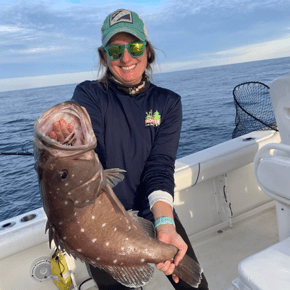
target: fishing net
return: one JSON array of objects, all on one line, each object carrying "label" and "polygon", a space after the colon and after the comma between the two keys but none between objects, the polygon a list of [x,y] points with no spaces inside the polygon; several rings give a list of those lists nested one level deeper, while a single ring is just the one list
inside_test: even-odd
[{"label": "fishing net", "polygon": [[235,128],[232,134],[232,138],[235,138],[253,131],[262,130],[273,130],[278,131],[277,125],[270,97],[269,88],[268,86],[260,82],[246,82],[236,86],[233,90],[233,94],[236,111],[235,124]]}]

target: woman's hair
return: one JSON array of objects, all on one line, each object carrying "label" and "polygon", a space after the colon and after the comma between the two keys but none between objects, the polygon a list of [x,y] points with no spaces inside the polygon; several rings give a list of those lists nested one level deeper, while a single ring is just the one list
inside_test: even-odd
[{"label": "woman's hair", "polygon": [[[105,71],[101,78],[97,82],[101,82],[107,86],[108,85],[108,81],[110,74],[109,68],[108,68],[105,56],[106,52],[103,47],[104,46],[100,46],[98,49],[99,59],[99,63],[98,74],[105,69]],[[148,48],[147,53],[147,65],[145,71],[145,75],[149,80],[152,76],[153,70],[152,66],[156,59],[156,53],[154,48],[152,44],[147,40],[146,41],[146,48]]]}]

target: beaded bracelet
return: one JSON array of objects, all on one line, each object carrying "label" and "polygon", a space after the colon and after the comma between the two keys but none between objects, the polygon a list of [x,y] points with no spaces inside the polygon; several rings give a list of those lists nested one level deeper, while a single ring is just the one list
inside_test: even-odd
[{"label": "beaded bracelet", "polygon": [[159,225],[170,224],[171,224],[175,226],[175,224],[174,220],[169,217],[160,217],[156,219],[155,221],[155,225],[154,225],[156,229]]}]

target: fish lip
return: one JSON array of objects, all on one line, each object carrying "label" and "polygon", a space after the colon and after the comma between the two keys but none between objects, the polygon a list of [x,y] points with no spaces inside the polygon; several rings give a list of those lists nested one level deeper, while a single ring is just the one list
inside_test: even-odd
[{"label": "fish lip", "polygon": [[[36,118],[34,122],[34,130],[35,134],[34,136],[35,142],[38,141],[43,145],[50,148],[67,152],[64,156],[69,156],[81,154],[94,149],[97,145],[97,141],[91,125],[91,121],[89,115],[74,101],[67,101],[56,105],[47,110],[41,115],[39,119]],[[84,135],[85,141],[85,145],[70,146],[64,145],[50,138],[46,135],[50,130],[49,128],[53,121],[53,116],[58,115],[56,114],[63,115],[61,114],[71,115],[77,118],[81,124],[81,128]],[[38,147],[42,146],[38,142]]]}]

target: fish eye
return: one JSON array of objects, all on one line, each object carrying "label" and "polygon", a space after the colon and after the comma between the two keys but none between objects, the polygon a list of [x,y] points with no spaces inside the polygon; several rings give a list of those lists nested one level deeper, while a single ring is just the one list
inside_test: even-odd
[{"label": "fish eye", "polygon": [[64,172],[60,172],[61,178],[63,179],[67,178],[68,175],[66,171],[62,171]]}]

